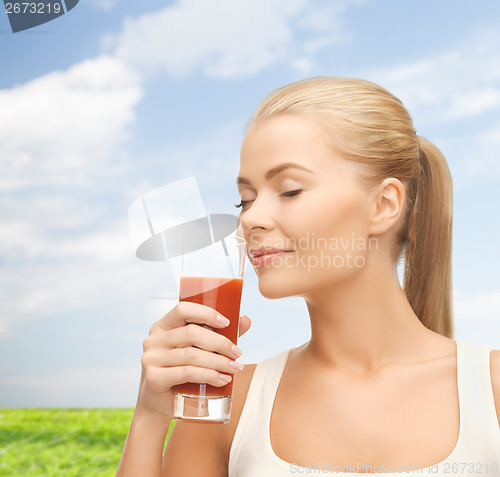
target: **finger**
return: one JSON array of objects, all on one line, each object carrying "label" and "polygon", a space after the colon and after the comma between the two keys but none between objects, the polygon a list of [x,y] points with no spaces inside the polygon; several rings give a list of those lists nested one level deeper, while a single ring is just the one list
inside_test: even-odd
[{"label": "finger", "polygon": [[153,388],[170,388],[173,386],[185,383],[191,383],[208,384],[219,387],[223,386],[232,380],[232,376],[212,369],[190,366],[178,366],[180,367],[162,368],[151,368],[146,374],[146,379]]},{"label": "finger", "polygon": [[156,349],[144,354],[141,359],[141,363],[144,369],[152,366],[159,367],[193,366],[216,370],[221,373],[232,374],[239,372],[243,369],[243,364],[237,362],[219,354],[208,352],[198,348],[192,347],[185,348],[175,348],[166,352],[164,350]]},{"label": "finger", "polygon": [[177,348],[196,347],[204,350],[218,353],[233,359],[238,358],[242,353],[240,349],[228,338],[217,332],[197,324],[189,323],[189,324],[167,331],[169,332],[151,334],[144,342],[144,350],[156,348],[164,348],[168,349]]},{"label": "finger", "polygon": [[220,387],[225,385],[232,380],[232,376],[214,370],[191,366],[184,366],[180,367],[172,368],[173,372],[174,384],[191,383],[205,383]]},{"label": "finger", "polygon": [[251,320],[248,316],[244,315],[240,317],[239,324],[239,336],[241,336],[247,332],[251,325]]},{"label": "finger", "polygon": [[158,327],[164,330],[168,330],[182,326],[190,323],[194,323],[207,326],[218,329],[227,327],[229,323],[228,319],[224,317],[214,309],[210,307],[196,303],[188,302],[179,302],[176,306],[152,326],[152,331],[157,327]]}]

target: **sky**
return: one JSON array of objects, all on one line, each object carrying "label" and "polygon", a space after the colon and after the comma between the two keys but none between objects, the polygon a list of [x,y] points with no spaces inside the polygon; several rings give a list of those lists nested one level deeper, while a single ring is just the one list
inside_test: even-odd
[{"label": "sky", "polygon": [[[500,229],[500,55],[500,4],[495,0],[472,2],[461,0],[405,2],[394,0],[184,0],[174,1],[82,0],[74,9],[55,20],[23,32],[11,33],[7,15],[0,10],[0,407],[127,407],[135,405],[143,341],[152,325],[174,306],[175,282],[166,264],[137,259],[129,231],[128,208],[137,198],[168,183],[195,175],[207,213],[237,213],[233,205],[240,201],[235,184],[244,125],[261,99],[276,87],[307,77],[324,75],[358,77],[378,82],[401,98],[413,116],[417,132],[437,144],[446,155],[454,180],[453,273],[456,339],[500,350],[500,293],[498,236]],[[247,266],[241,311],[252,319],[252,328],[239,342],[243,363],[254,363],[287,348],[300,345],[309,339],[309,323],[305,304],[298,298],[268,300],[259,295],[255,273]]]}]

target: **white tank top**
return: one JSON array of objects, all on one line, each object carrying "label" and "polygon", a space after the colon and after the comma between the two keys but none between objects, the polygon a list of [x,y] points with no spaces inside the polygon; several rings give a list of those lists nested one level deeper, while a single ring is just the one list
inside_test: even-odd
[{"label": "white tank top", "polygon": [[[495,408],[490,375],[490,349],[483,346],[472,345],[456,340],[457,346],[457,379],[460,417],[459,436],[455,447],[450,455],[440,463],[432,466],[416,468],[410,471],[403,469],[396,469],[392,472],[379,471],[385,477],[417,474],[444,477],[479,475],[485,477],[500,477],[500,430]],[[229,457],[229,477],[288,477],[292,474],[334,474],[346,477],[356,475],[366,477],[370,474],[352,471],[356,469],[335,469],[325,464],[315,468],[302,467],[282,460],[274,452],[271,446],[269,430],[270,426],[270,419],[276,393],[290,350],[286,350],[279,354],[263,361],[256,366],[232,444]]]}]

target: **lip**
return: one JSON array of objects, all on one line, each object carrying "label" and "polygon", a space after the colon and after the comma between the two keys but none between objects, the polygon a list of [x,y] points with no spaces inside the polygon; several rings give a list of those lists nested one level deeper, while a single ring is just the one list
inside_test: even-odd
[{"label": "lip", "polygon": [[257,267],[268,263],[277,257],[282,255],[286,253],[292,252],[294,250],[289,250],[279,249],[267,247],[263,247],[256,249],[250,249],[249,253],[252,258],[252,262],[253,266]]}]

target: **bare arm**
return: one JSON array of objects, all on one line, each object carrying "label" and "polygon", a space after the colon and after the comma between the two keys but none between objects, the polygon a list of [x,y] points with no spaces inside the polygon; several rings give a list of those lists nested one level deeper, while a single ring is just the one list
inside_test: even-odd
[{"label": "bare arm", "polygon": [[167,419],[158,419],[158,417],[136,408],[127,437],[116,475],[122,477],[135,476],[162,477],[162,454],[165,441],[171,420]]}]

